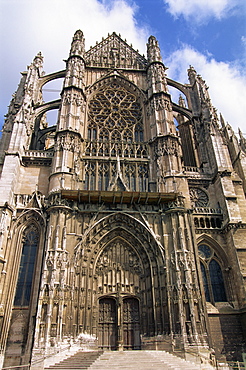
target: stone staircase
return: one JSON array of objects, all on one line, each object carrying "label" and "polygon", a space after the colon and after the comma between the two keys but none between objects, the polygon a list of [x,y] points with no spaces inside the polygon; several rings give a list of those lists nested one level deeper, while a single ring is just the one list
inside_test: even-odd
[{"label": "stone staircase", "polygon": [[213,367],[209,365],[205,365],[195,364],[192,362],[184,360],[170,353],[163,351],[153,351],[138,350],[134,351],[114,351],[100,352],[94,351],[86,352],[80,351],[68,358],[54,365],[44,368],[47,370],[79,370],[83,369],[98,370],[122,370],[138,369],[141,370],[152,370],[150,369],[159,370],[196,370],[213,369]]},{"label": "stone staircase", "polygon": [[90,366],[102,353],[103,352],[93,351],[78,351],[78,352],[53,365],[47,366],[43,369],[48,370],[81,370],[90,368]]}]

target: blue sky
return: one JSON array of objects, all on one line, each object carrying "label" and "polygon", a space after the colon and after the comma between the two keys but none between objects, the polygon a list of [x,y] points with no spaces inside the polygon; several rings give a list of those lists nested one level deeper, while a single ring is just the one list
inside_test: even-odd
[{"label": "blue sky", "polygon": [[[2,125],[12,95],[15,91],[19,82],[21,72],[25,70],[37,53],[41,51],[44,57],[44,71],[48,73],[65,68],[64,60],[68,55],[73,34],[78,28],[84,32],[87,48],[99,41],[109,33],[117,32],[143,54],[146,54],[146,43],[148,38],[152,33],[158,40],[161,48],[164,64],[168,67],[167,76],[187,84],[187,68],[192,64],[207,83],[213,104],[236,131],[240,127],[245,134],[246,132],[246,0],[85,0],[0,0],[0,8],[0,124]],[[55,97],[51,94],[46,98],[51,100]]]}]

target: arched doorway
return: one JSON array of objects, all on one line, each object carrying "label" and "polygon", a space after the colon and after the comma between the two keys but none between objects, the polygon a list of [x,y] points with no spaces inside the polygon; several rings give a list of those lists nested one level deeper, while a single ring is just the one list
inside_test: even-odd
[{"label": "arched doorway", "polygon": [[116,349],[132,350],[141,349],[140,330],[140,319],[139,300],[134,297],[122,297],[119,293],[117,298],[111,297],[103,297],[99,299],[98,337],[98,345],[100,349],[107,350],[118,350]]},{"label": "arched doorway", "polygon": [[97,339],[100,349],[139,349],[149,338],[169,331],[166,288],[166,280],[163,255],[157,245],[141,222],[124,213],[118,213],[105,218],[95,226],[77,248],[75,257],[78,312],[77,320],[79,332],[93,335]]}]

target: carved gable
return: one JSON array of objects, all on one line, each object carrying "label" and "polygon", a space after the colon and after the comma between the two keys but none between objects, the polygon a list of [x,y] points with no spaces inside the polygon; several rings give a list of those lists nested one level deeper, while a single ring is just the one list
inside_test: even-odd
[{"label": "carved gable", "polygon": [[114,68],[121,68],[142,69],[146,69],[147,61],[144,56],[142,56],[124,41],[115,33],[114,33],[103,40],[85,53],[85,58],[87,66],[101,67]]}]

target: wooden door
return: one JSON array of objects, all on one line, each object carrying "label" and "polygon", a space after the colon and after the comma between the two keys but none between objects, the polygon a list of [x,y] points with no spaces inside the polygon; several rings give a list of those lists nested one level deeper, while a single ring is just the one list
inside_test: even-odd
[{"label": "wooden door", "polygon": [[140,349],[141,345],[140,338],[140,324],[139,305],[139,301],[135,298],[125,298],[123,302],[123,345],[124,349]]},{"label": "wooden door", "polygon": [[99,348],[106,350],[115,350],[117,346],[117,314],[116,301],[111,298],[102,298],[99,302],[99,335],[98,339],[99,343]]}]

